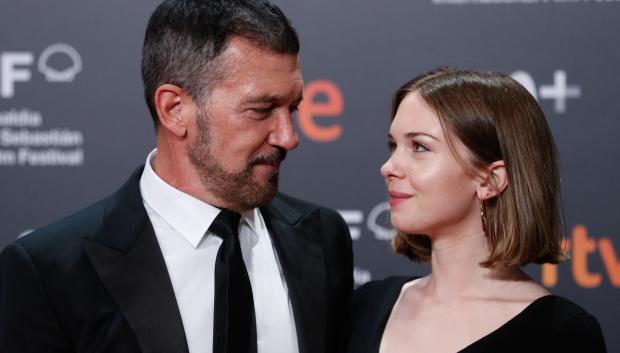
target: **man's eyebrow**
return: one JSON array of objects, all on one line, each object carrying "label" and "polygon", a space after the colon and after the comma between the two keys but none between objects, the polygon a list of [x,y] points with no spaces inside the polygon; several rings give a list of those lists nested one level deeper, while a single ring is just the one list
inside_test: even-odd
[{"label": "man's eyebrow", "polygon": [[245,103],[262,103],[276,101],[280,98],[279,96],[269,95],[260,95],[262,96],[250,97],[245,100]]},{"label": "man's eyebrow", "polygon": [[[285,99],[284,98],[283,96],[265,94],[267,95],[263,95],[255,97],[251,97],[247,99],[244,103],[248,104],[259,103],[264,103],[279,102]],[[292,105],[296,106],[300,104],[300,103],[303,99],[303,95],[299,95],[292,104]]]}]

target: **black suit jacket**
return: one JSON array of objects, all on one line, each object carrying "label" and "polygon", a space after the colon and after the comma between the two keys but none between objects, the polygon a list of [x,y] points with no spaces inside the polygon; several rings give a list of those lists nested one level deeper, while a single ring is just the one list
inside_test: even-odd
[{"label": "black suit jacket", "polygon": [[[67,218],[19,239],[4,249],[0,257],[0,353],[101,352],[148,352],[179,353],[188,351],[183,325],[165,263],[151,224],[143,205],[139,187],[140,167],[118,191],[109,197]],[[346,225],[336,212],[280,194],[267,206],[261,209],[284,272],[295,317],[300,353],[339,352],[343,347],[343,334],[346,330],[347,304],[352,288],[352,257],[351,242]]]}]

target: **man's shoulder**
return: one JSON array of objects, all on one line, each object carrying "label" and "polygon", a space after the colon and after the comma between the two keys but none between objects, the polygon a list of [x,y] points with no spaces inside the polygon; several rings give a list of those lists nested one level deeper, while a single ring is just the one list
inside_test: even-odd
[{"label": "man's shoulder", "polygon": [[45,253],[52,257],[54,252],[70,252],[71,249],[81,243],[83,238],[94,238],[104,216],[106,207],[111,196],[109,196],[74,213],[43,227],[36,230],[14,241],[27,250],[32,256],[40,253]]},{"label": "man's shoulder", "polygon": [[[104,198],[69,215],[48,225],[38,229],[16,240],[15,243],[22,247],[32,255],[39,254],[45,254],[49,257],[57,253],[65,254],[82,247],[84,239],[95,239],[100,231],[106,219],[115,216],[111,214],[123,203],[127,203],[126,199],[135,199],[136,195],[128,196],[128,194],[135,194],[136,173],[118,190]],[[133,204],[132,208],[137,208]],[[134,213],[139,212],[134,210]]]}]

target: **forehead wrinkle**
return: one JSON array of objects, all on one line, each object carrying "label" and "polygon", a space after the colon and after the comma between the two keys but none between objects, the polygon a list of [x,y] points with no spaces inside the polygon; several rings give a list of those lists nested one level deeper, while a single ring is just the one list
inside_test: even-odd
[{"label": "forehead wrinkle", "polygon": [[279,101],[283,99],[283,97],[279,95],[265,94],[260,95],[255,97],[252,96],[252,92],[250,92],[245,97],[244,96],[246,103],[259,103],[268,102]]}]

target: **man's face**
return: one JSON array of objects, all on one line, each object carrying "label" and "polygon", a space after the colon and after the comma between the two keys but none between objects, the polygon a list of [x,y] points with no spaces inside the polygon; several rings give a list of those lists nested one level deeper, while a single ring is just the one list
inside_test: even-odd
[{"label": "man's face", "polygon": [[189,132],[193,141],[187,152],[190,159],[208,192],[224,203],[218,206],[241,211],[264,205],[272,200],[277,191],[279,166],[287,151],[295,148],[299,141],[292,122],[292,116],[302,98],[303,82],[298,55],[278,54],[258,48],[242,39],[233,38],[222,55],[224,78],[210,93],[205,105],[198,107],[195,130]]}]

